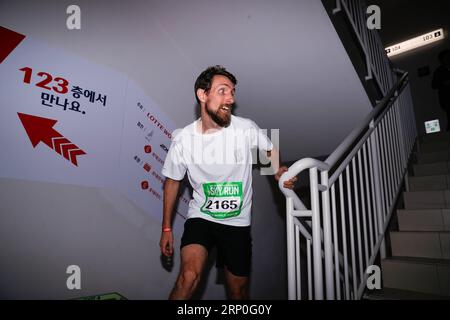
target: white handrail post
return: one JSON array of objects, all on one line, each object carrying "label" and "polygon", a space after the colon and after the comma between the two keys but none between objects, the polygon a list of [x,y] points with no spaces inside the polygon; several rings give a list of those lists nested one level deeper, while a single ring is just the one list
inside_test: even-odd
[{"label": "white handrail post", "polygon": [[[402,161],[402,165],[401,169],[405,172],[403,176],[406,191],[409,191],[409,186],[408,165],[408,155],[404,152],[406,152],[406,134],[403,129],[404,128],[403,123],[408,120],[407,119],[403,119],[401,109],[405,106],[400,102],[400,98],[396,102],[397,124],[399,130],[401,146],[401,148],[400,152]],[[399,96],[397,97],[399,98],[401,97]]]},{"label": "white handrail post", "polygon": [[409,192],[410,191],[409,182],[409,177],[407,169],[404,177],[405,185],[405,191]]},{"label": "white handrail post", "polygon": [[[383,232],[383,213],[384,209],[382,205],[381,198],[381,191],[380,168],[380,163],[379,144],[377,136],[374,130],[371,136],[371,153],[373,165],[374,175],[374,181],[376,205],[377,210],[378,226],[379,230],[378,231],[378,236],[382,236],[383,240],[380,249],[380,256],[383,260],[386,256],[385,244]],[[369,127],[374,128],[374,121],[372,120]]]},{"label": "white handrail post", "polygon": [[329,179],[328,170],[321,172],[321,184],[327,189],[322,192],[322,199],[323,221],[324,244],[325,266],[326,294],[327,300],[334,300],[335,298],[334,282],[333,265],[332,233],[331,224],[330,204],[329,189]]},{"label": "white handrail post", "polygon": [[397,120],[397,124],[400,133],[401,147],[400,153],[402,157],[402,169],[403,171],[408,164],[408,157],[405,153],[406,147],[406,140],[405,133],[403,129],[404,128],[403,124],[405,120],[405,119],[402,118],[402,114],[401,109],[403,106],[400,102],[400,97],[397,92],[397,96],[398,98],[396,102],[395,101],[396,107]]},{"label": "white handrail post", "polygon": [[288,280],[288,300],[296,300],[296,289],[295,285],[296,281],[295,276],[295,264],[294,255],[295,249],[294,244],[295,246],[294,239],[294,218],[292,214],[293,208],[293,199],[289,197],[286,197],[286,219],[287,241],[287,258]]},{"label": "white handrail post", "polygon": [[317,300],[323,300],[323,280],[322,261],[321,238],[320,213],[319,193],[318,188],[318,171],[317,167],[310,168],[310,182],[311,200],[312,222],[312,236],[313,244],[314,286],[314,298]]},{"label": "white handrail post", "polygon": [[341,11],[342,10],[341,5],[341,0],[336,0],[336,8],[332,10],[333,14],[335,14]]}]

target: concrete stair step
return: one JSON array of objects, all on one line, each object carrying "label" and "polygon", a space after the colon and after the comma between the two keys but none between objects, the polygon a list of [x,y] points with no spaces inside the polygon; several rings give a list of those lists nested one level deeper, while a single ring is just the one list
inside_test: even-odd
[{"label": "concrete stair step", "polygon": [[411,257],[435,259],[446,259],[450,261],[450,232],[440,231],[400,231],[398,232],[390,232],[390,238],[393,256],[402,257]]},{"label": "concrete stair step", "polygon": [[399,231],[450,231],[450,209],[440,209],[412,210],[399,209],[397,212],[398,223],[399,227]]},{"label": "concrete stair step", "polygon": [[434,295],[450,297],[450,263],[448,260],[428,259],[394,257],[382,260],[383,287],[417,292]]},{"label": "concrete stair step", "polygon": [[419,141],[422,143],[432,142],[437,141],[450,141],[450,132],[445,131],[441,131],[443,132],[440,132],[429,134],[424,135],[419,137]]},{"label": "concrete stair step", "polygon": [[432,152],[441,151],[450,150],[450,140],[449,140],[445,139],[447,140],[437,141],[424,142],[420,144],[420,151],[423,152]]},{"label": "concrete stair step", "polygon": [[450,132],[443,132],[420,137],[420,152],[416,154],[417,164],[413,165],[414,176],[409,178],[409,191],[403,193],[404,205],[405,209],[397,210],[399,231],[390,232],[390,240],[393,257],[382,260],[383,280],[383,290],[367,292],[364,298],[374,300],[398,300],[402,299],[415,300],[440,299],[450,299]]},{"label": "concrete stair step", "polygon": [[422,176],[443,175],[450,174],[450,162],[446,161],[442,161],[444,162],[437,162],[421,164],[414,164],[413,166],[414,176]]},{"label": "concrete stair step", "polygon": [[450,151],[448,150],[444,150],[442,151],[430,152],[426,152],[416,153],[416,156],[417,164],[422,164],[438,162],[443,162],[450,161]]},{"label": "concrete stair step", "polygon": [[368,291],[364,294],[363,299],[368,300],[449,300],[450,298],[443,296],[412,291],[390,288],[383,288],[379,290],[374,290]]},{"label": "concrete stair step", "polygon": [[450,189],[450,175],[433,175],[431,176],[417,176],[409,177],[409,187],[410,191],[430,191],[445,190]]},{"label": "concrete stair step", "polygon": [[438,191],[415,191],[403,192],[404,208],[407,209],[450,209],[450,190],[440,190]]}]

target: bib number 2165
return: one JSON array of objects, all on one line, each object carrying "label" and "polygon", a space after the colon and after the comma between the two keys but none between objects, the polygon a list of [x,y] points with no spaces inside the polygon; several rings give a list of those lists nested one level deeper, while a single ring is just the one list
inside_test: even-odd
[{"label": "bib number 2165", "polygon": [[203,190],[206,198],[205,202],[201,208],[202,212],[210,215],[218,219],[223,219],[239,215],[241,210],[243,197],[242,188],[242,182],[226,182],[222,183],[207,183],[203,184]]}]

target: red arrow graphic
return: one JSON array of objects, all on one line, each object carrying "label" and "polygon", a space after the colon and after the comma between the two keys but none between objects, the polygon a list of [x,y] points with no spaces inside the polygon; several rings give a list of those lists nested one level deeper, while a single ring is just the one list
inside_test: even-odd
[{"label": "red arrow graphic", "polygon": [[73,150],[77,150],[79,148],[76,145],[72,144],[62,145],[63,154],[64,158],[65,158],[70,161],[70,159],[69,152]]},{"label": "red arrow graphic", "polygon": [[83,150],[79,149],[74,149],[69,152],[70,154],[71,161],[76,167],[77,165],[77,161],[76,156],[78,155],[82,155],[86,154]]},{"label": "red arrow graphic", "polygon": [[61,154],[61,144],[69,143],[71,142],[67,139],[62,137],[55,137],[57,138],[53,138],[53,144],[57,153]]},{"label": "red arrow graphic", "polygon": [[24,35],[15,32],[9,29],[0,26],[0,63],[2,63],[7,57],[20,43],[25,37]]},{"label": "red arrow graphic", "polygon": [[77,161],[77,156],[87,154],[53,128],[53,127],[58,121],[31,115],[21,113],[17,113],[33,146],[36,147],[41,141],[61,155],[76,166],[78,166]]}]

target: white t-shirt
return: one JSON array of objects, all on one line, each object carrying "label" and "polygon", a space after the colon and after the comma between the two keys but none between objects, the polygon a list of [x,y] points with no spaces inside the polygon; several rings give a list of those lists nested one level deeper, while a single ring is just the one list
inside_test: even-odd
[{"label": "white t-shirt", "polygon": [[232,115],[229,126],[209,134],[202,134],[199,128],[199,120],[195,121],[175,134],[163,167],[162,174],[166,177],[176,180],[182,180],[187,172],[189,180],[193,189],[193,199],[189,202],[188,218],[197,217],[223,224],[237,226],[249,226],[251,219],[252,189],[252,164],[256,162],[256,150],[272,150],[273,145],[266,135],[252,120]]}]

